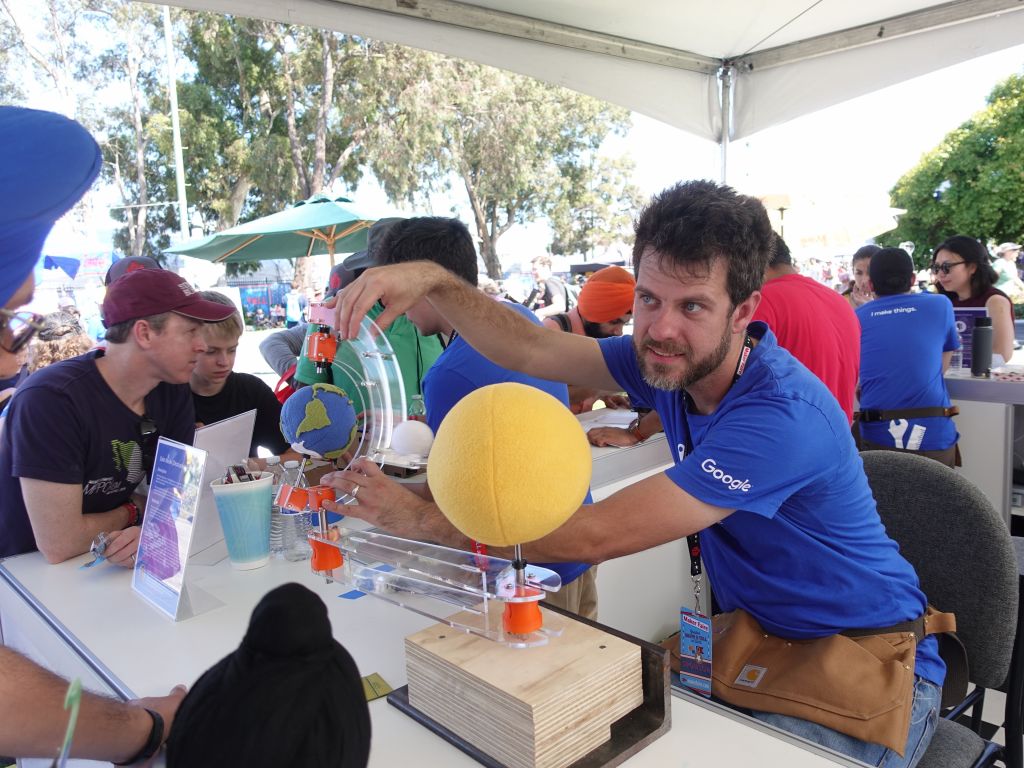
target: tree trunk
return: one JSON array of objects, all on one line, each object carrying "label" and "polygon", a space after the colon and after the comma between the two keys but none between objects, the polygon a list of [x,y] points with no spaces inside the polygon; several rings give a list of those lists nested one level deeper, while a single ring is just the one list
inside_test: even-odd
[{"label": "tree trunk", "polygon": [[135,210],[136,225],[131,247],[131,256],[142,256],[146,242],[148,199],[148,185],[145,173],[145,143],[146,139],[144,131],[142,95],[139,85],[139,61],[137,57],[138,51],[130,44],[127,53],[127,77],[132,99],[132,119],[135,142],[135,170],[139,207]]},{"label": "tree trunk", "polygon": [[229,195],[230,212],[228,220],[221,219],[222,229],[227,229],[236,225],[241,213],[249,192],[252,186],[252,182],[248,177],[243,175],[233,185]]},{"label": "tree trunk", "polygon": [[502,279],[503,274],[501,265],[496,250],[496,238],[492,239],[489,235],[481,239],[480,244],[480,254],[485,266],[488,277],[494,280],[498,280]]}]

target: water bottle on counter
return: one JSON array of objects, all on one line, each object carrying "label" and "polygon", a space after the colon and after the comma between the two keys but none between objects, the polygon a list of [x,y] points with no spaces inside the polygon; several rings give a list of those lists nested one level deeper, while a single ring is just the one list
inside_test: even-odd
[{"label": "water bottle on counter", "polygon": [[[311,527],[311,514],[307,504],[302,511],[281,508],[282,532],[282,548],[284,559],[291,561],[300,561],[309,559],[313,554],[307,537]],[[284,473],[282,479],[282,484],[287,484],[298,490],[304,490],[309,488],[298,461],[291,460],[284,463]]]},{"label": "water bottle on counter", "polygon": [[972,332],[971,367],[971,374],[975,377],[989,377],[991,373],[993,336],[992,321],[990,317],[977,317]]},{"label": "water bottle on counter", "polygon": [[273,475],[271,516],[270,537],[270,557],[283,557],[283,521],[280,507],[275,503],[282,480],[284,469],[278,456],[271,456],[266,459],[266,470]]}]

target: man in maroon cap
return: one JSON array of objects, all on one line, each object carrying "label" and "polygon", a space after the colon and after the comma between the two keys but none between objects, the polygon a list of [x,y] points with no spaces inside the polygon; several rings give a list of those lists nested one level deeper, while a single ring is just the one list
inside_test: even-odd
[{"label": "man in maroon cap", "polygon": [[150,472],[159,436],[191,444],[194,432],[194,413],[188,381],[199,356],[206,348],[201,331],[202,323],[223,321],[234,308],[204,300],[185,280],[169,270],[138,269],[112,282],[101,307],[108,347],[49,366],[29,378],[13,400],[0,443],[0,558],[37,549],[53,564],[84,553],[97,534],[108,531],[111,540],[106,553],[111,563],[132,567],[138,543],[139,499],[132,498],[137,485]]}]

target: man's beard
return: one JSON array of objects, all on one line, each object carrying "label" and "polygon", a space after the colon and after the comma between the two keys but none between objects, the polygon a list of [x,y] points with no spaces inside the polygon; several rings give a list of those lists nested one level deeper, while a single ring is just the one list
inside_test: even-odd
[{"label": "man's beard", "polygon": [[[650,386],[667,391],[683,390],[709,375],[717,369],[727,357],[730,347],[731,335],[728,323],[718,346],[702,359],[691,360],[692,349],[682,345],[653,342],[649,336],[641,340],[634,339],[634,345],[642,376]],[[680,372],[675,372],[667,366],[656,363],[648,363],[644,352],[648,344],[663,354],[684,354],[690,366]]]},{"label": "man's beard", "polygon": [[597,339],[602,338],[606,338],[616,335],[602,331],[601,325],[602,324],[586,320],[581,317],[584,333],[588,337]]}]

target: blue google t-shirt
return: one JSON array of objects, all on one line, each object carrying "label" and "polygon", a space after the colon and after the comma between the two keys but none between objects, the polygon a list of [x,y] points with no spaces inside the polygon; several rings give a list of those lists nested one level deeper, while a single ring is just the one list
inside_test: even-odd
[{"label": "blue google t-shirt", "polygon": [[[833,634],[846,629],[889,626],[921,617],[927,604],[914,571],[885,532],[844,413],[826,387],[777,343],[765,323],[752,323],[747,330],[758,341],[741,376],[710,416],[688,411],[685,394],[654,389],[641,378],[631,336],[599,341],[610,372],[631,397],[658,410],[677,463],[665,473],[682,489],[704,503],[737,511],[701,532],[702,554],[722,611],[742,608],[754,616],[768,632],[790,638],[809,638]],[[918,648],[916,674],[941,685],[945,672],[934,638],[927,638]]]}]

